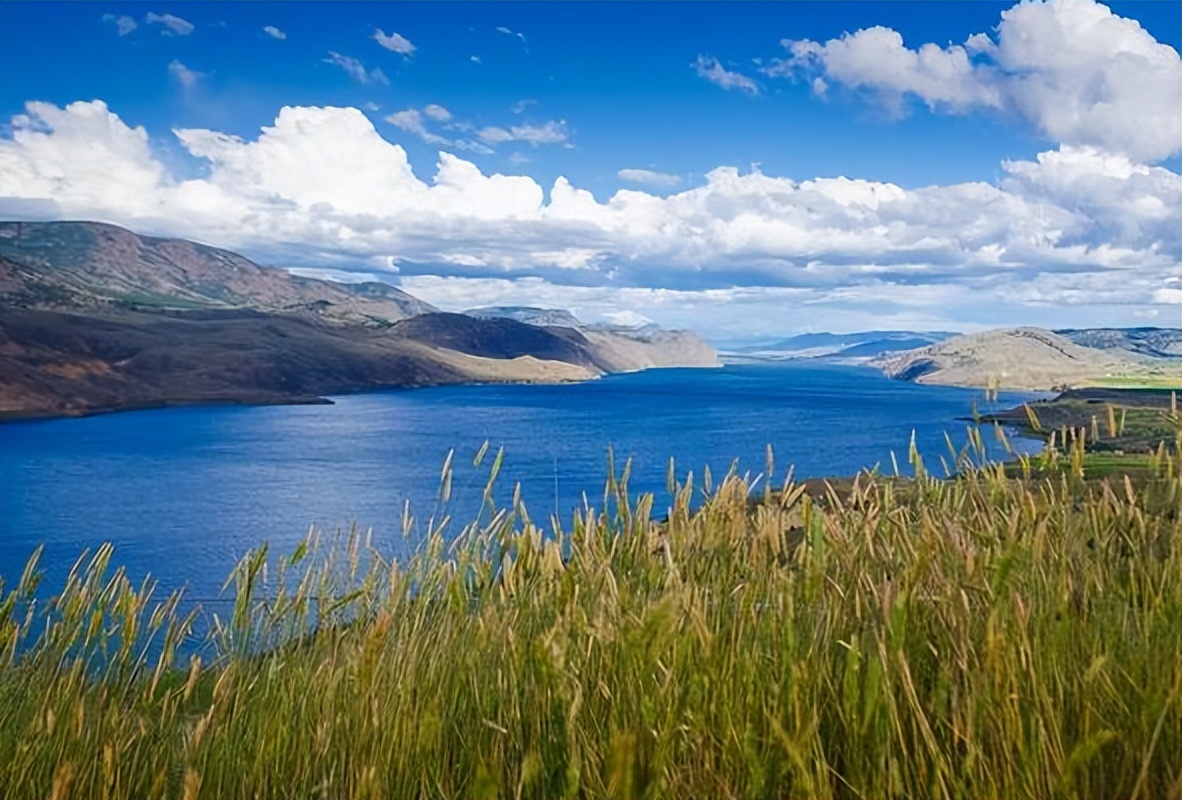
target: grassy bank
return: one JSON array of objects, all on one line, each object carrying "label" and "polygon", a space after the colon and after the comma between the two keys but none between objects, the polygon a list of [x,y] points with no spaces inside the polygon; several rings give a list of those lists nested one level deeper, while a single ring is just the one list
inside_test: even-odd
[{"label": "grassy bank", "polygon": [[861,478],[841,491],[813,496],[791,483],[774,490],[730,476],[691,505],[702,486],[680,485],[667,518],[649,496],[629,498],[625,478],[609,481],[602,508],[543,532],[520,503],[485,515],[450,544],[437,532],[417,558],[399,565],[357,539],[336,548],[310,544],[269,567],[264,549],[244,559],[232,579],[239,600],[211,637],[218,654],[174,665],[172,656],[193,620],[175,597],[158,604],[108,564],[119,556],[104,548],[84,561],[43,615],[30,604],[35,568],[0,601],[0,787],[7,798],[826,797],[1182,798],[1182,470],[1177,448],[1151,456],[1139,483],[1085,478],[1077,448],[1054,475],[1017,480],[999,468],[965,469],[954,481]]}]

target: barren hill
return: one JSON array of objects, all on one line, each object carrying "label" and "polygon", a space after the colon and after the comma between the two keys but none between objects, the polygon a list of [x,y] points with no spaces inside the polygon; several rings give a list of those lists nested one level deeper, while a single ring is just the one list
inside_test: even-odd
[{"label": "barren hill", "polygon": [[338,322],[384,325],[435,309],[393,286],[373,283],[344,284],[293,276],[285,270],[261,266],[235,253],[185,240],[144,237],[117,226],[91,222],[0,222],[0,303],[19,307],[66,311],[96,311],[112,308],[151,311],[164,309],[243,308],[282,313],[307,312]]},{"label": "barren hill", "polygon": [[879,365],[889,377],[923,383],[965,386],[997,386],[1016,389],[1046,390],[1142,379],[1167,379],[1174,374],[1182,385],[1182,370],[1177,363],[1145,357],[1124,350],[1084,347],[1050,331],[1034,328],[1017,328],[962,336],[880,360]]},{"label": "barren hill", "polygon": [[[665,332],[639,337],[560,326],[546,327],[493,315],[481,317],[442,313],[393,286],[381,283],[345,284],[294,276],[282,269],[260,266],[238,254],[190,241],[144,237],[106,223],[0,223],[0,417],[69,415],[124,408],[204,402],[307,402],[322,395],[378,387],[401,387],[470,382],[552,382],[582,380],[625,369],[714,363],[714,353],[690,332]],[[530,320],[555,319],[545,313]]]}]

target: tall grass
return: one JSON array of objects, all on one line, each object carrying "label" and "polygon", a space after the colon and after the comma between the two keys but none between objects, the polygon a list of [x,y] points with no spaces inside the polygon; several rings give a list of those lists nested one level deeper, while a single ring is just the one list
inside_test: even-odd
[{"label": "tall grass", "polygon": [[288,557],[270,563],[264,548],[244,558],[232,577],[236,606],[215,625],[205,657],[175,663],[195,618],[178,596],[153,601],[150,584],[132,586],[105,546],[83,559],[47,608],[34,601],[36,564],[0,599],[0,794],[7,798],[751,797],[756,798],[1182,798],[1182,459],[1177,448],[1160,450],[1145,481],[1084,481],[1081,468],[1017,481],[999,467],[965,468],[952,480],[866,476],[814,496],[790,481],[779,489],[729,474],[702,499],[691,479],[676,485],[668,512],[654,513],[652,496],[630,497],[625,475],[611,475],[601,509],[586,508],[567,525],[536,525],[518,497],[510,508],[492,508],[449,543],[444,520],[434,521],[425,546],[406,563],[393,562],[359,536],[335,547],[313,538]]}]

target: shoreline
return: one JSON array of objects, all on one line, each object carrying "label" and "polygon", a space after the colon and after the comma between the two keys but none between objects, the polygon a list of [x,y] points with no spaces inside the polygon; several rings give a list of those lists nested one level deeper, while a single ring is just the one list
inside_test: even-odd
[{"label": "shoreline", "polygon": [[[335,405],[330,396],[342,396],[377,391],[391,391],[446,387],[502,385],[559,385],[597,380],[604,376],[597,375],[580,380],[513,380],[495,381],[483,380],[445,381],[425,383],[335,387],[321,394],[279,395],[261,394],[257,395],[169,398],[116,405],[65,410],[60,409],[0,410],[0,426],[12,423],[79,419],[110,414],[171,408],[207,407],[255,407],[278,406]],[[629,374],[654,369],[698,368],[689,366],[655,367],[610,374]]]}]

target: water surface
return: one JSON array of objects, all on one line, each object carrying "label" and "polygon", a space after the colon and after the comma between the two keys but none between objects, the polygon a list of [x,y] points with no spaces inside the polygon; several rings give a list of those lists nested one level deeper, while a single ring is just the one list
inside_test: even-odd
[{"label": "water surface", "polygon": [[[505,450],[499,497],[507,500],[517,480],[533,517],[543,519],[555,512],[566,522],[586,491],[592,504],[600,505],[610,447],[619,463],[631,457],[633,490],[655,492],[657,515],[667,508],[666,471],[672,456],[680,476],[708,465],[717,477],[736,462],[740,472],[763,473],[767,444],[775,449],[778,477],[793,463],[798,477],[844,475],[877,465],[890,472],[892,450],[904,469],[911,432],[937,473],[939,454],[947,454],[945,431],[960,445],[974,401],[984,410],[980,391],[893,382],[868,369],[773,362],[713,369],[657,370],[559,386],[472,386],[378,392],[334,398],[335,405],[176,408],[0,426],[0,576],[14,582],[35,545],[43,544],[47,586],[57,588],[79,552],[106,540],[115,543],[115,559],[137,577],[151,572],[166,590],[186,586],[193,597],[216,597],[233,562],[266,539],[278,552],[290,552],[313,524],[330,532],[357,523],[393,550],[404,547],[400,531],[404,500],[420,520],[437,510],[440,468],[450,448],[456,450],[451,513],[463,521],[477,512],[489,460],[477,471],[470,461],[485,440]],[[1028,396],[1003,393],[999,405],[1010,407]]]}]

